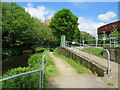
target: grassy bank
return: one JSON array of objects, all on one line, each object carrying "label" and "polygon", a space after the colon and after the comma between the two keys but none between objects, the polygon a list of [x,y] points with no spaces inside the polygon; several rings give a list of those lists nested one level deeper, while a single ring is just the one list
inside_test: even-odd
[{"label": "grassy bank", "polygon": [[[96,55],[99,56],[104,56],[102,55],[103,51],[103,50],[95,48],[91,48],[91,52]],[[84,48],[81,50],[88,52],[90,52],[90,48]]]},{"label": "grassy bank", "polygon": [[73,60],[68,58],[65,56],[58,54],[58,52],[56,48],[53,53],[54,55],[63,59],[67,61],[72,67],[76,69],[79,74],[83,74],[91,72],[90,71],[90,70],[81,64],[79,63],[81,62],[75,61]]},{"label": "grassy bank", "polygon": [[[2,87],[5,88],[17,88],[21,89],[22,88],[26,88],[35,89],[35,88],[37,89],[39,85],[39,78],[40,80],[39,75],[40,73],[38,72],[36,72],[34,73],[21,76],[11,79],[7,80],[2,82]],[[41,53],[37,53],[33,55],[31,55],[28,61],[28,67],[20,67],[12,69],[5,73],[4,73],[2,78],[4,78],[15,75],[20,73],[29,72],[27,71],[37,70],[41,68],[42,58],[43,54],[45,54],[45,52]],[[47,63],[45,67],[45,71],[44,80],[45,84],[44,82],[44,88],[45,88],[49,87],[48,80],[47,82],[47,78],[54,76],[58,75],[57,74],[56,70],[54,66],[54,62],[52,61],[52,57],[51,59],[48,55],[45,59],[45,63],[46,61]]]}]

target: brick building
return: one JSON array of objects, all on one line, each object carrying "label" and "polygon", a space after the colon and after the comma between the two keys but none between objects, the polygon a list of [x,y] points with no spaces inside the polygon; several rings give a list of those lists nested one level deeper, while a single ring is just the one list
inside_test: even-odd
[{"label": "brick building", "polygon": [[102,26],[97,29],[97,32],[98,36],[103,34],[104,33],[108,35],[110,34],[113,29],[117,29],[119,33],[120,31],[120,21],[115,21],[117,22],[113,22]]}]

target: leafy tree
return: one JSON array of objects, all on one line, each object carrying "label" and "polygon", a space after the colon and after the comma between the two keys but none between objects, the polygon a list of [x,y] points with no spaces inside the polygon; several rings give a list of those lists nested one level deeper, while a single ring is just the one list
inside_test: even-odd
[{"label": "leafy tree", "polygon": [[36,18],[31,17],[27,12],[25,12],[24,8],[21,7],[15,3],[4,3],[6,2],[2,3],[2,16],[3,14],[2,21],[2,39],[3,53],[2,51],[3,56],[7,56],[14,55],[14,54],[13,50],[10,50],[10,47],[14,47],[19,46],[19,47],[26,46],[30,45],[43,43],[48,42],[52,42],[56,40],[51,31],[51,30],[48,25],[47,25]]},{"label": "leafy tree", "polygon": [[[80,36],[81,44],[83,40],[87,40],[94,39],[96,38],[89,33],[84,31],[83,31],[80,32]],[[86,44],[95,43],[95,41],[91,42],[93,41],[86,41]]]},{"label": "leafy tree", "polygon": [[34,30],[32,33],[34,34],[34,39],[35,43],[39,43],[42,42],[40,43],[51,42],[56,41],[55,37],[53,35],[51,30],[48,25],[42,22],[36,18],[35,17],[33,21],[34,25],[34,28],[33,26]]},{"label": "leafy tree", "polygon": [[78,28],[78,18],[69,10],[71,9],[63,9],[61,10],[60,10],[56,13],[55,14],[51,21],[50,25],[50,29],[51,28],[53,33],[57,38],[59,41],[61,37],[61,35],[66,35],[67,40],[73,41],[72,40],[77,38],[78,40],[80,36],[80,32]]},{"label": "leafy tree", "polygon": [[33,20],[29,14],[25,12],[24,8],[21,7],[15,3],[4,3],[6,2],[2,3],[2,16],[3,14],[2,21],[2,31],[3,47],[7,47],[11,46],[9,47],[24,45],[22,44],[27,44],[31,43],[32,39],[32,31],[33,23],[32,25]]},{"label": "leafy tree", "polygon": [[114,28],[111,33],[110,36],[112,37],[116,37],[117,40],[118,38],[118,32],[116,28]]}]

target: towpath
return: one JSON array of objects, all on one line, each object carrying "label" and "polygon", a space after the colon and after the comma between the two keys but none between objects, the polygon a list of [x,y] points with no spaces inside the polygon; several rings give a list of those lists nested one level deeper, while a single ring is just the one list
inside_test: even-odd
[{"label": "towpath", "polygon": [[50,52],[50,55],[53,59],[55,63],[55,65],[59,73],[59,76],[53,77],[49,79],[50,85],[51,83],[52,88],[109,88],[109,86],[104,82],[103,81],[100,77],[96,76],[95,75],[90,73],[88,74],[78,74],[76,70],[72,67],[64,60],[58,57],[54,56],[52,52]]}]

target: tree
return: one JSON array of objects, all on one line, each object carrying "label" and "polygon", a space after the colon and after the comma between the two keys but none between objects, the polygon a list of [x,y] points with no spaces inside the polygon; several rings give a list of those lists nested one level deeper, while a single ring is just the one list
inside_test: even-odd
[{"label": "tree", "polygon": [[78,18],[69,10],[71,9],[63,9],[61,10],[60,10],[56,13],[55,14],[51,21],[50,25],[50,29],[51,28],[53,33],[57,38],[59,41],[61,37],[61,35],[66,35],[67,40],[73,41],[72,40],[80,37],[80,32],[78,28]]},{"label": "tree", "polygon": [[34,34],[34,41],[36,44],[41,43],[51,42],[56,41],[56,39],[53,35],[51,30],[48,25],[42,22],[36,18],[35,17],[33,21],[34,25],[33,29],[34,27],[34,29],[32,33]]},{"label": "tree", "polygon": [[110,36],[111,37],[116,37],[117,40],[118,38],[118,32],[116,28],[114,28],[111,33]]},{"label": "tree", "polygon": [[2,16],[3,14],[2,21],[2,37],[3,47],[9,47],[20,46],[24,44],[25,46],[25,44],[29,44],[31,43],[33,39],[32,40],[33,36],[32,38],[33,34],[32,36],[33,27],[32,29],[33,25],[33,20],[29,14],[25,12],[24,8],[21,7],[15,3],[4,3],[6,2],[2,3]]},{"label": "tree", "polygon": [[[84,31],[82,31],[80,32],[80,36],[81,44],[83,40],[87,40],[94,39],[96,38],[89,33]],[[90,42],[88,41],[85,43],[88,44],[93,43],[94,42],[95,44],[95,39],[92,43],[90,40]]]}]

